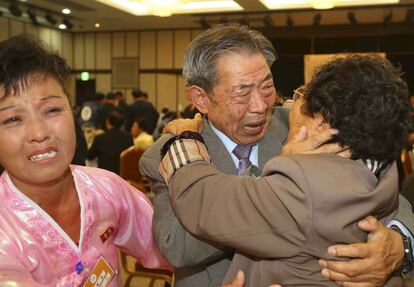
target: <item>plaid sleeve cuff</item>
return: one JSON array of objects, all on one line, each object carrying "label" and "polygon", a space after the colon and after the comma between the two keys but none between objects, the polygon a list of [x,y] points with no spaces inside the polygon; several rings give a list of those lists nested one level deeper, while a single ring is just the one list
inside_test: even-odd
[{"label": "plaid sleeve cuff", "polygon": [[177,169],[186,165],[193,162],[201,160],[211,162],[207,149],[205,145],[199,141],[192,139],[178,139],[172,143],[167,152],[160,162],[159,170],[164,180],[167,184],[171,177]]}]

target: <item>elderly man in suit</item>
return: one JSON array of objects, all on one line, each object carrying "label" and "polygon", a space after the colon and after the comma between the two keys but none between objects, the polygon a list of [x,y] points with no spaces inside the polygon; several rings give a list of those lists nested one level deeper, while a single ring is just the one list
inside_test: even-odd
[{"label": "elderly man in suit", "polygon": [[[204,129],[201,134],[209,151],[212,161],[218,169],[227,174],[240,174],[249,164],[252,171],[261,169],[265,163],[280,152],[287,139],[288,129],[288,113],[283,109],[273,109],[276,99],[276,93],[270,68],[276,57],[276,53],[270,41],[261,34],[248,28],[231,25],[221,25],[213,28],[202,33],[190,43],[185,52],[183,68],[183,73],[189,87],[191,96],[197,109],[208,117],[204,123]],[[175,216],[171,206],[168,190],[158,170],[160,159],[160,150],[171,136],[162,137],[147,150],[140,160],[140,171],[152,183],[152,190],[156,195],[154,202],[153,234],[161,251],[170,263],[176,267],[176,287],[217,286],[221,284],[235,251],[195,237],[186,231]],[[404,255],[401,237],[394,231],[384,228],[370,226],[373,237],[368,243],[348,246],[338,246],[333,249],[340,256],[356,257],[360,259],[338,264],[328,261],[323,262],[327,268],[324,275],[343,282],[364,282],[368,286],[380,286],[380,282],[384,282],[394,267],[400,264]],[[332,129],[291,145],[289,150],[297,152],[312,151],[331,138]],[[384,270],[377,266],[388,266]]]}]

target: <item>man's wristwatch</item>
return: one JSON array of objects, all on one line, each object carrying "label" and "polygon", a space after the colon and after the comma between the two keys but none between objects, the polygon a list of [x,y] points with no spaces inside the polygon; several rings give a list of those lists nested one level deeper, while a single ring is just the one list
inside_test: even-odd
[{"label": "man's wristwatch", "polygon": [[401,273],[406,274],[412,271],[413,267],[413,252],[410,238],[404,235],[404,234],[397,226],[393,225],[392,227],[391,225],[391,229],[399,233],[401,236],[403,240],[404,250],[404,255],[403,262],[399,269]]}]

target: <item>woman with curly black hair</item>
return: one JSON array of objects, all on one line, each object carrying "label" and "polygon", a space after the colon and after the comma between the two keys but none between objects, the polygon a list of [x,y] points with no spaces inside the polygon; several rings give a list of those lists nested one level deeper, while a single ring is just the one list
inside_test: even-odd
[{"label": "woman with curly black hair", "polygon": [[[278,156],[268,162],[260,178],[230,176],[222,173],[209,163],[209,155],[203,145],[201,136],[195,133],[187,140],[188,132],[181,135],[165,150],[167,154],[161,162],[160,171],[168,183],[173,207],[178,218],[190,232],[207,239],[236,249],[236,254],[225,278],[233,278],[239,269],[246,273],[245,286],[266,286],[276,283],[286,286],[336,286],[336,283],[321,276],[318,258],[334,260],[327,252],[328,246],[340,243],[346,244],[365,241],[367,235],[357,227],[357,222],[371,214],[385,224],[394,216],[398,205],[398,179],[395,160],[406,141],[410,125],[410,115],[407,86],[401,78],[399,71],[386,60],[377,56],[352,55],[337,58],[321,67],[294,105],[291,114],[291,133],[298,131],[293,126],[301,116],[300,122],[305,125],[308,133],[333,128],[338,130],[331,140],[349,149],[350,158],[339,156],[335,154],[290,155]],[[385,286],[402,286],[402,278],[397,274],[389,279]],[[175,131],[187,130],[197,125],[187,125],[187,121],[173,123]]]}]

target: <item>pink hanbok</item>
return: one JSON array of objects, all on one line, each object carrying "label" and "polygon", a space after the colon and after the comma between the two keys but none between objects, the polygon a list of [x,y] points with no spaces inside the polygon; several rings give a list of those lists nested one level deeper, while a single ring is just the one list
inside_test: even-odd
[{"label": "pink hanbok", "polygon": [[68,236],[52,218],[35,203],[18,190],[12,183],[6,171],[0,178],[0,286],[28,286],[32,287],[43,286],[82,286],[85,282],[99,258],[103,257],[115,272],[115,276],[108,286],[114,287],[121,286],[119,271],[118,248],[135,257],[147,268],[158,268],[171,269],[160,254],[153,239],[151,229],[153,209],[151,204],[144,194],[135,189],[120,177],[112,173],[101,169],[77,166],[71,166],[72,174],[75,182],[81,209],[81,222],[80,241],[78,245],[74,242]]}]

